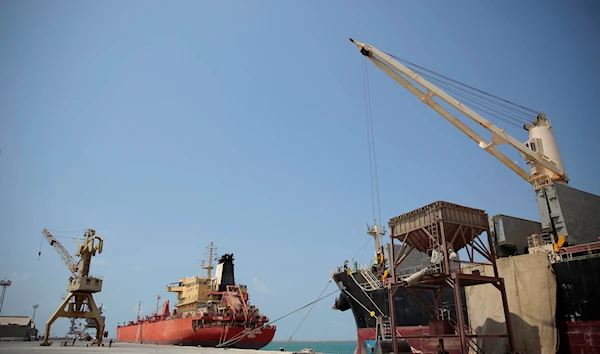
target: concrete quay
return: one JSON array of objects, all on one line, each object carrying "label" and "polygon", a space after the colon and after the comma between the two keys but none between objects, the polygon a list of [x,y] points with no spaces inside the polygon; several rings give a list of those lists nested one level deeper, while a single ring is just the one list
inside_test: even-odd
[{"label": "concrete quay", "polygon": [[[75,346],[61,346],[61,340],[55,340],[51,346],[44,347],[40,346],[40,341],[25,342],[21,341],[9,342],[0,342],[0,353],[4,354],[53,353],[86,354],[138,354],[152,353],[169,354],[185,354],[189,353],[204,354],[246,354],[257,353],[257,350],[245,349],[227,349],[217,348],[182,346],[173,346],[142,344],[120,343],[114,341],[110,348],[107,341],[104,347],[85,347],[90,342],[76,342]],[[261,350],[260,354],[282,354],[278,351],[267,351]]]}]

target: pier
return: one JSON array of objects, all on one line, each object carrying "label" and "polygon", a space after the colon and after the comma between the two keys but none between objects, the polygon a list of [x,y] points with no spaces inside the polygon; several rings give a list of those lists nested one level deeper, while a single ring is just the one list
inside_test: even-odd
[{"label": "pier", "polygon": [[[91,346],[89,347],[84,346],[89,342],[80,341],[76,342],[74,346],[61,346],[61,340],[57,339],[52,341],[52,345],[44,347],[39,346],[39,342],[34,341],[30,342],[0,342],[0,353],[7,354],[66,353],[77,354],[96,354],[100,353],[121,354],[140,354],[158,352],[165,354],[184,354],[188,353],[205,354],[222,354],[226,353],[233,354],[243,354],[256,353],[256,350],[250,349],[240,349],[202,348],[191,346],[172,346],[144,344],[136,344],[113,342],[110,348],[106,342],[104,347]],[[260,351],[261,354],[281,354],[281,351]]]}]

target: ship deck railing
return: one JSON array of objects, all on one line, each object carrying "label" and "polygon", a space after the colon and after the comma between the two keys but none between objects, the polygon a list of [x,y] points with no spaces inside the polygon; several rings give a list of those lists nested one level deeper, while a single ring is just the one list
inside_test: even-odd
[{"label": "ship deck railing", "polygon": [[533,249],[544,248],[544,246],[552,245],[556,244],[552,235],[547,233],[543,233],[545,234],[533,234],[527,237],[528,245],[528,249]]},{"label": "ship deck railing", "polygon": [[556,253],[554,249],[555,242],[551,234],[534,234],[528,237],[528,247],[530,253],[547,252],[552,254],[552,262],[561,262],[579,260],[591,258],[600,257],[600,242],[595,242],[564,247],[560,248]]},{"label": "ship deck railing", "polygon": [[562,248],[556,254],[559,262],[578,260],[586,259],[591,258],[600,257],[600,242],[595,242],[591,243],[577,245]]},{"label": "ship deck railing", "polygon": [[372,271],[371,267],[365,266],[359,268],[359,270],[366,282],[361,284],[360,285],[367,288],[369,290],[381,289],[383,286],[381,282],[377,277]]}]

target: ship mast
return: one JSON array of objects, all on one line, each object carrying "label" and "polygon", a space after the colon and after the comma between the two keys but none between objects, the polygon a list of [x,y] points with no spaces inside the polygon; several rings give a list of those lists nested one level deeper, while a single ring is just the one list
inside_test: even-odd
[{"label": "ship mast", "polygon": [[201,269],[202,268],[207,270],[207,279],[211,279],[211,272],[213,268],[214,270],[213,261],[216,261],[217,256],[216,251],[217,250],[216,245],[215,247],[212,241],[211,241],[209,245],[205,248],[207,248],[207,252],[204,255],[209,258],[202,261]]},{"label": "ship mast", "polygon": [[156,310],[155,314],[158,315],[159,308],[160,298],[161,300],[161,295],[159,294],[158,293],[157,298]]},{"label": "ship mast", "polygon": [[376,220],[373,226],[368,226],[367,234],[368,234],[374,238],[375,258],[375,262],[378,263],[379,259],[379,255],[382,251],[381,250],[381,236],[385,235],[386,232],[384,227],[377,224]]}]

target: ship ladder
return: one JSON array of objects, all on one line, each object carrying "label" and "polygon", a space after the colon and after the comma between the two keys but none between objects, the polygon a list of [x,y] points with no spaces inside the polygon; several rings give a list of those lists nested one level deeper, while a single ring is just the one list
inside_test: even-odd
[{"label": "ship ladder", "polygon": [[384,319],[381,315],[380,317],[377,318],[376,327],[376,340],[390,340],[391,338],[391,322],[388,316]]},{"label": "ship ladder", "polygon": [[[385,318],[381,317],[377,317],[376,332],[376,341],[380,340],[384,341],[392,339],[391,332],[391,319],[386,316]],[[409,344],[412,353],[417,354],[422,354],[423,352],[410,345],[410,342]],[[396,328],[396,338],[402,338],[401,334]]]},{"label": "ship ladder", "polygon": [[439,219],[438,210],[434,208],[429,210],[428,217],[429,223],[430,221],[429,230],[430,236],[432,239],[431,245],[433,250],[438,251],[441,249],[439,234],[438,231],[438,225]]},{"label": "ship ladder", "polygon": [[375,290],[380,289],[382,288],[382,284],[372,272],[369,268],[361,268],[361,273],[363,277],[366,281],[366,284],[368,284],[368,288],[365,290]]}]

